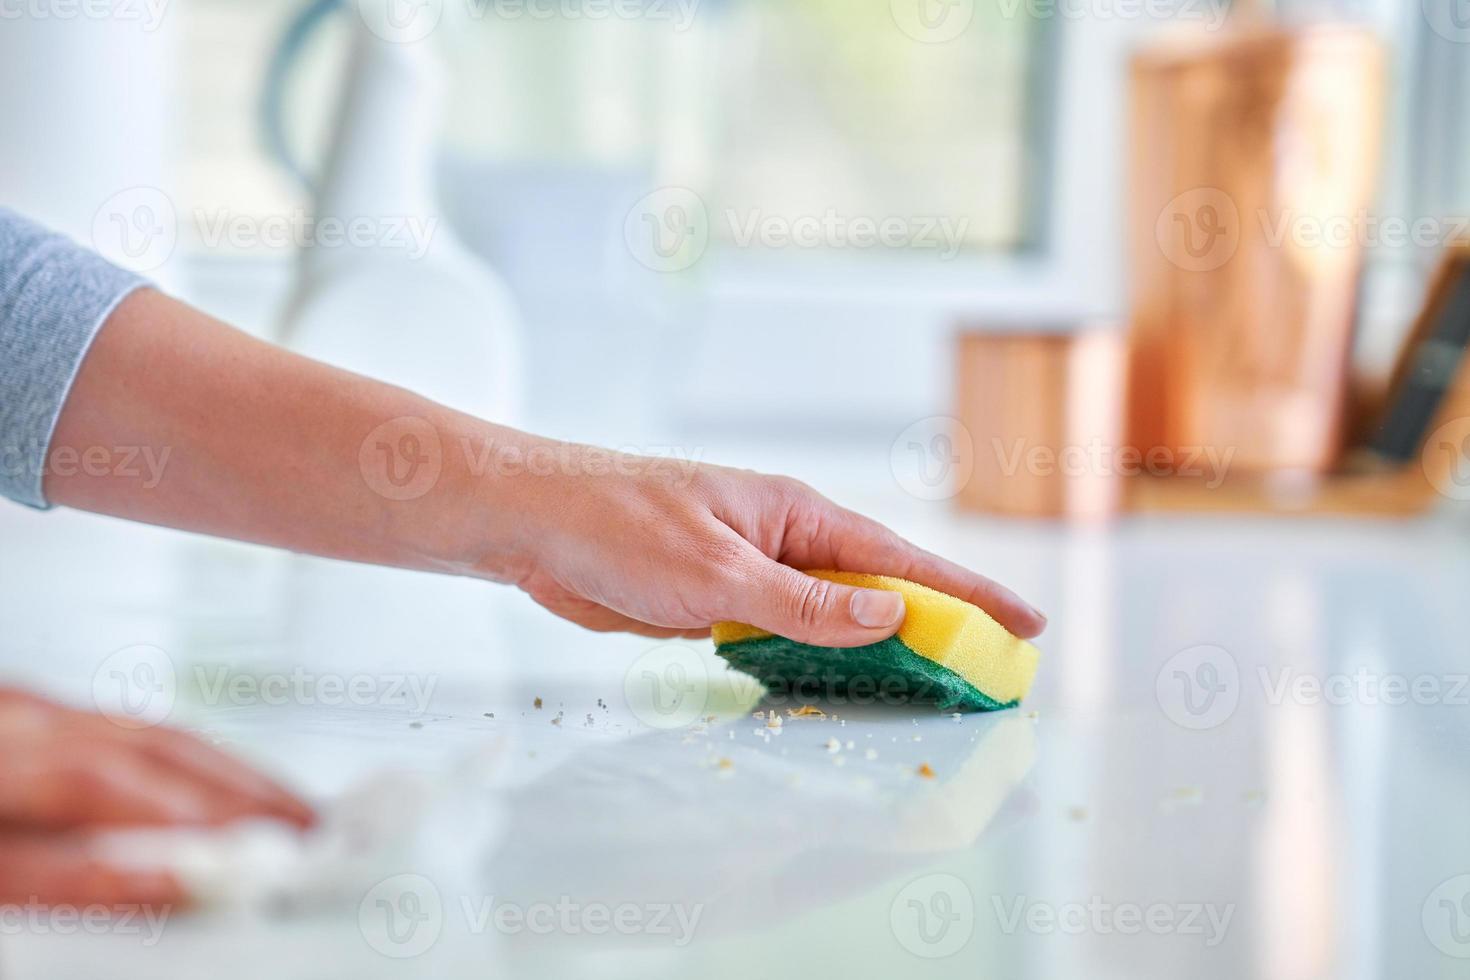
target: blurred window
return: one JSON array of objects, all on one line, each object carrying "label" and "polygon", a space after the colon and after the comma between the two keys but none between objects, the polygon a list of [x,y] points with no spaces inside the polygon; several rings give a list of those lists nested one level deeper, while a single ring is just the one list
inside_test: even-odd
[{"label": "blurred window", "polygon": [[[434,39],[447,54],[454,86],[446,135],[449,147],[497,163],[646,171],[656,183],[695,187],[717,215],[739,215],[739,220],[821,218],[847,223],[860,219],[947,217],[966,250],[1015,250],[1034,243],[1047,170],[1043,141],[1047,26],[1029,17],[1027,3],[971,3],[961,0],[443,0],[443,19]],[[267,215],[302,208],[305,196],[263,150],[255,115],[266,66],[281,31],[306,0],[184,0],[188,115],[186,120],[188,193],[199,205]],[[312,41],[293,86],[289,125],[307,160],[320,152],[346,33],[339,22]],[[732,236],[731,221],[714,222],[716,240]]]},{"label": "blurred window", "polygon": [[1032,242],[1044,168],[1038,135],[1045,130],[1038,79],[1044,51],[1041,26],[1025,15],[1026,4],[1010,5],[1016,14],[1004,16],[1005,4],[975,4],[972,21],[954,39],[942,17],[962,18],[964,7],[921,0],[894,3],[845,0],[747,0],[733,4],[720,38],[724,67],[710,148],[710,184],[720,205],[740,214],[828,214],[876,219],[949,216],[968,247],[1014,250]]}]

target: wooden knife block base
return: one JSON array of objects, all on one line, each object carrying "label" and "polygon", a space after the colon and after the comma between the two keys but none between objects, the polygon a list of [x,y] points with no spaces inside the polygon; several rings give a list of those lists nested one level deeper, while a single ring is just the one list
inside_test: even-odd
[{"label": "wooden knife block base", "polygon": [[1202,480],[1177,477],[1162,478],[1143,476],[1129,480],[1125,490],[1126,510],[1133,512],[1152,512],[1348,516],[1414,517],[1425,513],[1440,499],[1417,463],[1393,472],[1335,474],[1298,482],[1277,477],[1234,477],[1213,488]]}]

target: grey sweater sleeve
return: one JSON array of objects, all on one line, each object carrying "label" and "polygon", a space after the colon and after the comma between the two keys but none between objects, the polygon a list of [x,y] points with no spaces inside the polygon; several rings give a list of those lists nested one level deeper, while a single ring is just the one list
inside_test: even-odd
[{"label": "grey sweater sleeve", "polygon": [[6,209],[0,207],[0,495],[40,509],[49,506],[41,490],[46,461],[57,420],[81,364],[99,328],[120,301],[147,281],[115,266],[60,235],[49,232]]}]

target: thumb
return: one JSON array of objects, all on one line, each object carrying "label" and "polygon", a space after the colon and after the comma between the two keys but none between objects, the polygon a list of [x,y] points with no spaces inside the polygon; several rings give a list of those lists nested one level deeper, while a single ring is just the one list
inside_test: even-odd
[{"label": "thumb", "polygon": [[751,625],[798,642],[821,646],[852,647],[876,643],[893,635],[903,621],[906,606],[901,595],[893,591],[856,588],[814,577],[773,561],[764,559],[742,593],[735,595],[736,615]]}]

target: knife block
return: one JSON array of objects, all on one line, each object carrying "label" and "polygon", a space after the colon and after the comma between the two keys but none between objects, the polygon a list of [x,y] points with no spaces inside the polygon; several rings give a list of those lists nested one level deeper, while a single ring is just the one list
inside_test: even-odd
[{"label": "knife block", "polygon": [[[1385,392],[1361,391],[1353,413],[1362,420],[1355,434],[1355,447],[1329,475],[1289,478],[1249,475],[1213,490],[1189,481],[1149,479],[1132,480],[1128,490],[1129,506],[1135,510],[1276,512],[1374,516],[1411,516],[1423,513],[1443,499],[1470,500],[1470,351],[1470,246],[1459,246],[1448,251],[1431,281],[1422,308],[1402,346]],[[1413,423],[1404,426],[1406,413]]]}]

